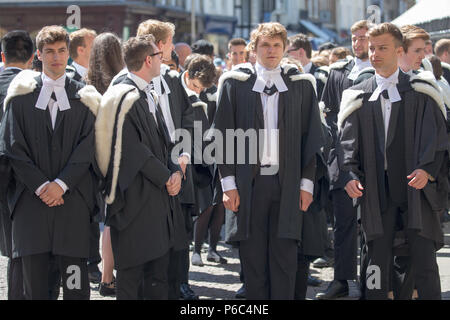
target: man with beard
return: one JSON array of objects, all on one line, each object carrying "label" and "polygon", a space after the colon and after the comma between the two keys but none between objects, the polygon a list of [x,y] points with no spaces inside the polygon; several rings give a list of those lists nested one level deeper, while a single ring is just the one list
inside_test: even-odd
[{"label": "man with beard", "polygon": [[352,201],[345,192],[343,183],[345,176],[339,170],[335,146],[337,139],[337,119],[343,91],[351,87],[362,71],[371,66],[368,56],[368,42],[367,35],[370,25],[368,21],[364,20],[355,23],[351,28],[352,38],[352,48],[356,57],[351,60],[340,61],[331,66],[329,77],[322,96],[322,100],[326,114],[326,120],[332,131],[333,142],[328,159],[332,208],[335,219],[334,239],[335,261],[334,279],[325,292],[317,293],[316,298],[325,300],[332,299],[348,295],[348,280],[355,280],[357,276],[357,211]]}]

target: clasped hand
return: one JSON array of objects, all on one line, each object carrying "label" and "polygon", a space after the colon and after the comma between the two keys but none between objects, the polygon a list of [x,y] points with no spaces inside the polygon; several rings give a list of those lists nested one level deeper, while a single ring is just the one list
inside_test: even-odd
[{"label": "clasped hand", "polygon": [[64,204],[64,201],[62,197],[64,193],[64,190],[55,182],[51,182],[44,186],[41,191],[39,195],[40,198],[47,206],[52,207],[60,206]]}]

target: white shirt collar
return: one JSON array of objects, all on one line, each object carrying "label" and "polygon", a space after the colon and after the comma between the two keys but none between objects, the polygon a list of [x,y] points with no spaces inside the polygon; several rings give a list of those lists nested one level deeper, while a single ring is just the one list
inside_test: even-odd
[{"label": "white shirt collar", "polygon": [[41,76],[43,85],[36,103],[36,108],[43,110],[46,110],[50,100],[53,92],[55,93],[56,100],[59,110],[62,111],[70,109],[70,105],[65,88],[66,76],[65,72],[59,79],[54,80],[48,77],[43,71]]},{"label": "white shirt collar", "polygon": [[86,68],[83,66],[79,64],[74,61],[72,63],[73,66],[80,75],[83,79],[84,78],[87,72],[87,68]]},{"label": "white shirt collar", "polygon": [[369,100],[370,101],[376,101],[381,93],[385,90],[387,90],[389,95],[389,99],[392,104],[396,102],[401,101],[401,97],[398,91],[397,85],[398,83],[399,69],[397,68],[396,72],[387,78],[383,77],[377,73],[375,75],[376,79],[377,87],[373,94]]},{"label": "white shirt collar", "polygon": [[182,73],[181,80],[183,86],[188,96],[195,96],[199,97],[199,95],[194,91],[190,89],[189,88],[186,83],[185,79],[186,73],[188,71],[186,71]]},{"label": "white shirt collar", "polygon": [[153,85],[154,85],[154,89],[158,96],[160,97],[163,95],[162,91],[162,87],[164,87],[165,93],[163,94],[170,94],[171,92],[169,87],[163,76],[163,73],[160,74],[160,75],[152,79]]},{"label": "white shirt collar", "polygon": [[134,82],[137,86],[139,90],[144,91],[149,84],[149,83],[135,74],[131,72],[128,72],[127,77],[134,81]]},{"label": "white shirt collar", "polygon": [[282,92],[289,91],[281,75],[282,70],[280,66],[272,70],[268,70],[258,63],[256,63],[255,68],[257,76],[257,79],[253,88],[253,91],[261,93],[263,92],[265,88],[268,81],[270,81],[277,87],[278,92]]},{"label": "white shirt collar", "polygon": [[310,62],[304,66],[303,67],[304,73],[309,73],[312,67],[312,62]]}]

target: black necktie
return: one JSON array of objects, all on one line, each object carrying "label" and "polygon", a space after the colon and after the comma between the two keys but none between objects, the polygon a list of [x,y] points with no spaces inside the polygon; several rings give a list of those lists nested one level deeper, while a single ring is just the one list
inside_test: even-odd
[{"label": "black necktie", "polygon": [[278,91],[275,85],[271,85],[273,86],[269,88],[266,86],[264,90],[264,93],[270,96],[271,96],[277,92],[278,92]]},{"label": "black necktie", "polygon": [[383,90],[385,91],[381,91],[383,92],[381,93],[384,99],[389,100],[389,95],[387,90]]}]

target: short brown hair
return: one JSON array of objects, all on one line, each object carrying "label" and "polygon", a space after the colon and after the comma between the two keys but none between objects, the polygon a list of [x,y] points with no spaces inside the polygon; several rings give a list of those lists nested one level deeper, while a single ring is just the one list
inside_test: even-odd
[{"label": "short brown hair", "polygon": [[87,37],[91,37],[95,38],[97,35],[96,31],[95,31],[91,29],[83,28],[81,29],[76,31],[70,34],[69,38],[70,40],[69,47],[69,51],[70,57],[75,60],[78,56],[78,52],[77,51],[78,47],[85,47],[86,45],[85,38]]},{"label": "short brown hair", "polygon": [[259,24],[257,28],[252,31],[250,37],[250,46],[253,51],[255,51],[257,47],[260,37],[266,36],[270,38],[279,37],[282,39],[285,49],[287,44],[287,31],[284,26],[277,22],[272,22],[266,23]]},{"label": "short brown hair", "polygon": [[170,35],[174,36],[175,32],[175,25],[169,22],[163,22],[158,20],[150,19],[140,23],[137,32],[137,36],[140,36],[150,34],[154,36],[156,46],[161,40],[165,44],[167,40]]},{"label": "short brown hair", "polygon": [[68,48],[69,46],[69,35],[63,27],[55,25],[50,26],[46,26],[42,28],[39,32],[36,37],[36,46],[41,52],[45,44],[53,44],[57,42],[66,42]]},{"label": "short brown hair", "polygon": [[298,34],[293,36],[289,37],[288,41],[290,46],[294,47],[297,50],[301,48],[305,50],[307,58],[311,60],[312,52],[312,46],[310,41],[306,35],[304,34]]},{"label": "short brown hair", "polygon": [[450,52],[450,39],[442,39],[438,41],[437,42],[435,45],[435,53],[438,57],[442,56],[445,52]]},{"label": "short brown hair", "polygon": [[362,29],[364,29],[368,30],[374,27],[374,25],[367,20],[362,20],[358,21],[352,25],[351,29],[350,29],[352,34]]},{"label": "short brown hair", "polygon": [[228,50],[230,51],[232,46],[242,46],[246,47],[247,45],[246,41],[244,39],[240,38],[233,38],[235,39],[231,39],[228,44]]},{"label": "short brown hair", "polygon": [[430,37],[428,33],[423,29],[419,27],[412,25],[405,25],[400,28],[401,33],[402,31],[403,39],[403,47],[405,52],[407,52],[409,47],[410,47],[413,40],[417,39],[421,39],[425,41],[431,40],[430,39]]},{"label": "short brown hair", "polygon": [[124,45],[124,59],[126,64],[129,71],[138,71],[141,69],[146,57],[153,54],[154,50],[152,45],[155,41],[153,35],[149,34],[130,38]]},{"label": "short brown hair", "polygon": [[352,54],[351,53],[349,49],[344,47],[336,47],[338,48],[334,48],[331,52],[331,55],[335,55],[339,60],[344,59],[348,56]]},{"label": "short brown hair", "polygon": [[375,37],[380,36],[384,34],[390,34],[394,39],[397,47],[403,46],[403,37],[402,33],[398,27],[391,23],[386,22],[376,26],[370,29],[368,33],[370,38],[371,37]]},{"label": "short brown hair", "polygon": [[207,88],[211,87],[214,83],[217,77],[217,73],[216,68],[212,60],[208,56],[204,55],[197,54],[193,54],[185,60],[190,62],[187,67],[187,71],[190,79],[195,79],[199,80],[203,87]]}]

